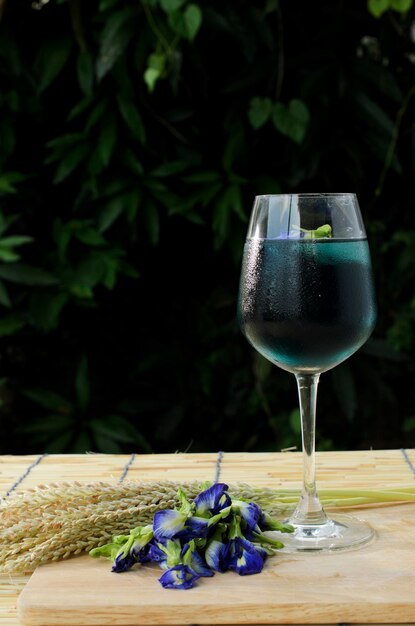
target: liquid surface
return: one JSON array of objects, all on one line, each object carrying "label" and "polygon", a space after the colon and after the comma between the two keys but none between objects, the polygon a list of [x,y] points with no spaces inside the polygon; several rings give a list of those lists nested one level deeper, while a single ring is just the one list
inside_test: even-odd
[{"label": "liquid surface", "polygon": [[250,239],[245,245],[239,296],[238,314],[242,332],[258,352],[280,367],[294,373],[322,372],[334,367],[352,354],[368,339],[375,325],[376,308],[367,240],[272,240]]}]

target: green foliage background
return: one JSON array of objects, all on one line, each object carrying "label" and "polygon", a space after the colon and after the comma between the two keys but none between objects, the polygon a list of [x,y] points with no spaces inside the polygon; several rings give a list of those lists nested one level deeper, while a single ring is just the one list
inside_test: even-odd
[{"label": "green foliage background", "polygon": [[264,361],[249,347],[237,328],[235,314],[241,252],[253,196],[260,193],[303,191],[355,191],[359,198],[372,249],[379,305],[379,322],[373,337],[357,355],[322,378],[319,401],[319,449],[415,446],[414,344],[415,340],[415,186],[415,15],[411,0],[323,1],[273,0],[202,2],[183,0],[10,1],[3,3],[0,27],[0,279],[1,453],[104,451],[108,452],[198,450],[275,450],[300,444],[295,379]]}]

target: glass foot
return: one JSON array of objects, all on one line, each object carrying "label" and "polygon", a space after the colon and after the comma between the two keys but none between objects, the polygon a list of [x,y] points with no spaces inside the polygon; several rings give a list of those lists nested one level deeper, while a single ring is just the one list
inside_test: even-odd
[{"label": "glass foot", "polygon": [[[295,531],[290,534],[283,534],[279,533],[280,540],[284,543],[284,547],[281,551],[282,553],[293,552],[315,552],[349,550],[357,548],[373,540],[375,536],[375,532],[369,524],[359,519],[346,515],[334,515],[334,517],[320,524],[293,524]],[[286,523],[291,523],[289,519]]]}]

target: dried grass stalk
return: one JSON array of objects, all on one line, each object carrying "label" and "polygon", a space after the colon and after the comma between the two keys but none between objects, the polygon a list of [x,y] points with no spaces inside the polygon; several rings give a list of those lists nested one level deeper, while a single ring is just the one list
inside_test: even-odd
[{"label": "dried grass stalk", "polygon": [[[146,483],[125,482],[121,484],[101,483],[82,484],[78,482],[43,485],[25,492],[14,494],[0,503],[0,572],[33,571],[39,564],[68,557],[104,544],[114,535],[126,533],[135,526],[151,523],[155,512],[160,509],[171,508],[178,504],[177,491],[180,485],[192,500],[204,486],[199,482],[176,483],[165,481]],[[354,506],[390,502],[415,501],[415,489],[406,489],[399,491],[333,491],[321,492],[322,499],[326,506]],[[230,486],[229,491],[232,497],[256,502],[271,515],[280,516],[294,505],[298,498],[298,491],[262,489],[254,488],[244,484]]]}]

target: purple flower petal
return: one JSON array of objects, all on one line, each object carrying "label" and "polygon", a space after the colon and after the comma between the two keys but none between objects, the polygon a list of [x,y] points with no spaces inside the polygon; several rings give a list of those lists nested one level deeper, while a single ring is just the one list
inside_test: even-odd
[{"label": "purple flower petal", "polygon": [[178,533],[184,529],[186,519],[180,512],[172,509],[165,509],[167,510],[162,510],[155,513],[153,523],[154,536],[157,540],[162,539],[173,539]]},{"label": "purple flower petal", "polygon": [[204,518],[198,517],[193,516],[188,518],[185,523],[184,529],[175,535],[183,541],[183,542],[187,542],[192,539],[208,537],[207,536],[209,529],[208,519]]},{"label": "purple flower petal", "polygon": [[150,545],[149,550],[149,556],[151,561],[159,563],[166,561],[167,557],[167,555],[165,551],[161,549],[160,544],[156,542],[152,542]]},{"label": "purple flower petal", "polygon": [[185,565],[176,565],[167,570],[159,579],[159,581],[164,588],[177,589],[188,589],[193,587],[196,580],[201,577],[189,567]]},{"label": "purple flower petal", "polygon": [[229,568],[229,563],[230,551],[229,553],[230,544],[226,544],[217,540],[213,539],[206,545],[205,555],[206,561],[209,567],[214,570],[220,572],[226,572]]},{"label": "purple flower petal", "polygon": [[112,572],[120,573],[129,570],[136,562],[136,561],[133,555],[127,552],[126,556],[122,550],[116,557],[112,567]]},{"label": "purple flower petal", "polygon": [[194,499],[194,504],[196,508],[196,516],[205,516],[209,513],[215,515],[221,510],[229,505],[231,501],[229,496],[226,492],[228,488],[228,485],[221,483],[215,483],[214,485],[202,492]]},{"label": "purple flower petal", "polygon": [[240,537],[238,537],[233,540],[231,548],[231,556],[229,564],[229,568],[241,575],[247,575],[261,573],[266,556],[266,551],[262,549],[259,550],[252,542]]},{"label": "purple flower petal", "polygon": [[255,502],[234,501],[232,505],[232,509],[239,513],[245,522],[246,526],[249,531],[254,530],[262,517],[262,512],[259,506]]},{"label": "purple flower petal", "polygon": [[[182,551],[182,555],[183,562],[189,566],[191,570],[195,572],[200,576],[206,577],[210,577],[214,575],[214,572],[209,568],[204,559],[197,551],[196,549],[190,547],[189,544],[185,544]],[[194,545],[194,542],[191,543]]]},{"label": "purple flower petal", "polygon": [[141,542],[137,541],[134,545],[133,543],[130,553],[134,558],[136,562],[143,563],[149,562],[151,559],[149,555],[150,543],[143,546]]}]

